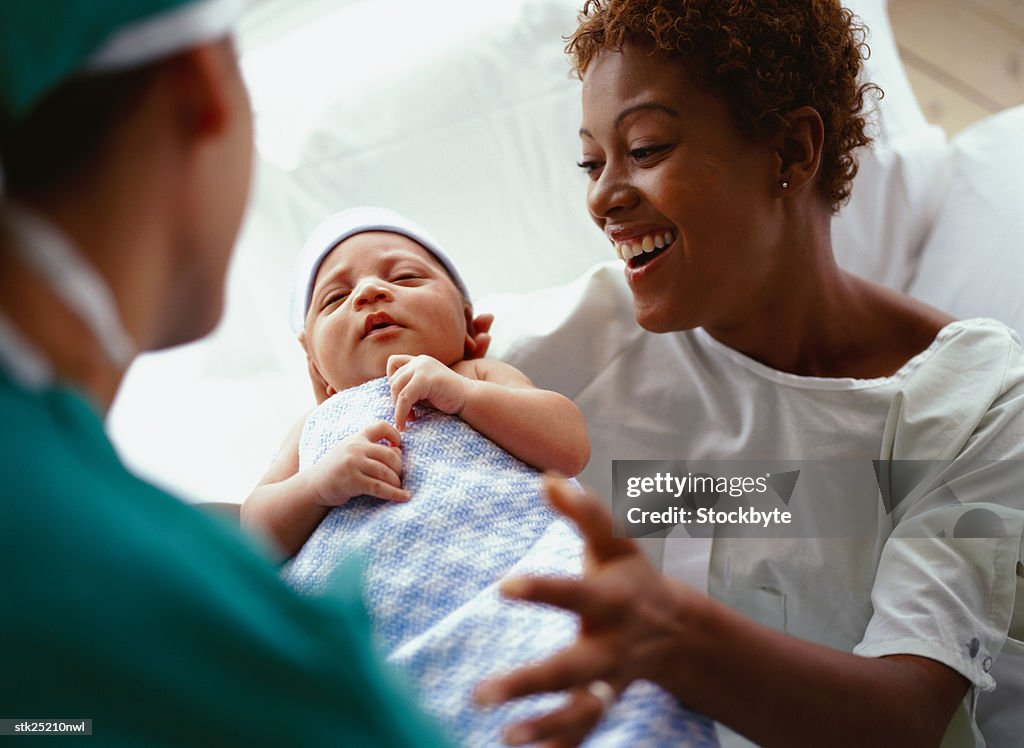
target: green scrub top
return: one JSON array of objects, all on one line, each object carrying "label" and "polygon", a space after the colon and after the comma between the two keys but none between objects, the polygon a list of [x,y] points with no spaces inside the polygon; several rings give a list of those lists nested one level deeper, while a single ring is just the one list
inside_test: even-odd
[{"label": "green scrub top", "polygon": [[369,621],[362,604],[357,569],[343,568],[328,594],[314,600],[298,596],[279,579],[272,564],[231,527],[188,506],[130,474],[118,459],[95,411],[74,391],[57,388],[31,393],[0,372],[0,561],[0,663],[0,719],[92,719],[93,737],[50,738],[45,743],[151,746],[434,746],[447,744],[380,660],[371,643]]}]

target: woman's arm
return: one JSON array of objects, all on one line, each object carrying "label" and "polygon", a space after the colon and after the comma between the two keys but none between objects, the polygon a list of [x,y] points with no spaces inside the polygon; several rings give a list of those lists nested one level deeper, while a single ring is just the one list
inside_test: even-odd
[{"label": "woman's arm", "polygon": [[938,745],[969,684],[963,676],[936,661],[914,656],[866,658],[799,640],[755,623],[697,591],[658,574],[630,539],[613,538],[611,517],[595,497],[580,494],[562,482],[548,482],[547,491],[553,505],[579,526],[586,540],[586,560],[583,580],[524,578],[505,583],[502,592],[511,597],[550,604],[576,612],[581,618],[581,635],[574,645],[543,662],[481,685],[476,697],[481,704],[494,704],[531,693],[559,690],[573,691],[566,707],[535,720],[510,727],[505,737],[513,744],[547,739],[564,746],[577,745],[602,717],[600,701],[585,690],[588,683],[603,679],[620,692],[636,678],[656,681],[684,704],[728,725],[763,746]]},{"label": "woman's arm", "polygon": [[287,557],[295,554],[332,507],[342,505],[355,496],[366,494],[393,501],[407,501],[411,495],[401,487],[400,436],[392,425],[382,422],[373,424],[337,444],[319,461],[308,469],[299,471],[298,444],[306,417],[303,417],[290,431],[271,466],[258,485],[242,505],[241,517],[242,527],[267,535]]}]

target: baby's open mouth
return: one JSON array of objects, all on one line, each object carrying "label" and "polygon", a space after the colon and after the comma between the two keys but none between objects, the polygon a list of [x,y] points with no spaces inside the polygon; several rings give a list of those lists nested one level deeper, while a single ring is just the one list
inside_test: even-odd
[{"label": "baby's open mouth", "polygon": [[372,313],[366,319],[364,325],[364,338],[374,332],[389,328],[401,328],[390,316],[384,313]]},{"label": "baby's open mouth", "polygon": [[625,261],[630,268],[638,268],[648,263],[667,249],[675,239],[675,234],[672,230],[650,234],[616,243],[615,248],[619,257]]}]

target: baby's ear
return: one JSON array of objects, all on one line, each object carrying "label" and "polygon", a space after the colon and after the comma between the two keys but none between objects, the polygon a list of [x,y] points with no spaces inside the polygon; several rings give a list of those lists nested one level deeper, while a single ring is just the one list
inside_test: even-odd
[{"label": "baby's ear", "polygon": [[307,345],[304,332],[300,332],[298,336],[299,341],[306,353],[307,367],[313,389],[315,399],[318,405],[323,402],[337,392],[325,379],[320,372],[313,358],[310,354]]}]

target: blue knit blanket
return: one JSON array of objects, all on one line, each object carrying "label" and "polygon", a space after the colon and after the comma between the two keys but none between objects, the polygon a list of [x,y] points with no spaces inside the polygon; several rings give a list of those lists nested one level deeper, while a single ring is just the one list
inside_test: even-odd
[{"label": "blue knit blanket", "polygon": [[[364,496],[332,510],[284,570],[285,578],[300,591],[314,594],[323,589],[336,566],[351,554],[363,559],[365,596],[382,650],[416,685],[421,703],[444,724],[458,746],[499,746],[501,728],[515,720],[547,711],[562,701],[560,696],[535,697],[489,711],[474,708],[470,693],[481,680],[547,656],[570,644],[576,636],[575,616],[537,605],[507,602],[495,592],[501,578],[523,574],[578,576],[581,569],[581,540],[544,502],[540,493],[540,474],[455,417],[416,405],[414,419],[403,434],[403,486],[413,494],[409,503],[395,503]],[[625,693],[585,745],[597,747],[717,746],[710,721],[679,707],[670,696],[648,682],[637,682]],[[377,420],[394,421],[387,379],[378,379],[335,395],[316,408],[308,418],[299,443],[300,471],[317,462],[343,439]]]}]

